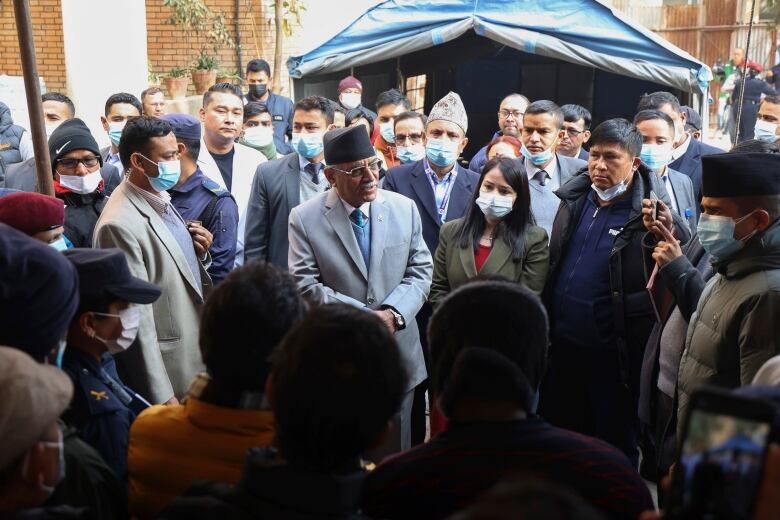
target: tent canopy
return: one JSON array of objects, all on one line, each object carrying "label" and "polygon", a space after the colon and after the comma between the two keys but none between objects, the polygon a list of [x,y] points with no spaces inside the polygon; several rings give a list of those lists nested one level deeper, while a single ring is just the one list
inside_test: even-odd
[{"label": "tent canopy", "polygon": [[478,35],[524,52],[552,58],[642,80],[647,80],[691,93],[704,93],[712,76],[709,67],[646,29],[629,21],[597,0],[387,0],[368,10],[341,32],[320,46],[301,56],[289,58],[288,67],[292,78],[302,78],[308,75],[330,73],[397,57],[451,41],[471,30]]}]

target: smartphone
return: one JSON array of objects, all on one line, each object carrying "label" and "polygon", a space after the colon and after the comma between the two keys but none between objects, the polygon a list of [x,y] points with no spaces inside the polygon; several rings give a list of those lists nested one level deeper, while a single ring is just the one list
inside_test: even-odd
[{"label": "smartphone", "polygon": [[692,395],[688,414],[674,472],[667,516],[673,519],[689,518],[718,519],[751,519],[756,493],[762,477],[765,454],[770,437],[775,409],[770,402],[734,395],[722,389],[704,387]]},{"label": "smartphone", "polygon": [[651,201],[653,205],[652,213],[652,217],[653,221],[657,221],[658,211],[658,197],[653,190],[651,190],[650,195]]}]

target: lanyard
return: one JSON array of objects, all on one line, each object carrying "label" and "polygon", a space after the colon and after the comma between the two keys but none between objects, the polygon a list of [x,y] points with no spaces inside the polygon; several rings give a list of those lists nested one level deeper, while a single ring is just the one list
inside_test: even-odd
[{"label": "lanyard", "polygon": [[438,183],[433,179],[438,178],[435,172],[430,167],[427,158],[423,162],[425,170],[434,193],[434,200],[436,197],[436,189],[438,185],[446,183],[447,185],[442,201],[437,210],[440,219],[443,224],[445,217],[454,183],[455,178],[457,174],[457,164],[455,164],[452,170]]}]

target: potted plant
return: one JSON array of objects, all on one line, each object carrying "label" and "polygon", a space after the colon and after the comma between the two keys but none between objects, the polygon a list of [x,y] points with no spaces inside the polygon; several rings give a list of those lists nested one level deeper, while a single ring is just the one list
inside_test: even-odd
[{"label": "potted plant", "polygon": [[167,77],[164,78],[165,85],[170,97],[174,99],[185,97],[190,80],[188,76],[188,70],[180,67],[176,67],[171,69]]},{"label": "potted plant", "polygon": [[216,82],[218,65],[216,58],[207,54],[203,48],[200,53],[191,72],[192,80],[195,87],[195,93],[199,95],[203,94],[211,86]]},{"label": "potted plant", "polygon": [[229,83],[236,84],[239,79],[239,75],[237,71],[233,70],[233,71],[220,70],[217,74],[216,83]]},{"label": "potted plant", "polygon": [[159,87],[161,84],[161,76],[153,71],[152,65],[150,61],[148,61],[148,68],[147,66],[148,74],[148,84],[150,87],[153,86]]}]

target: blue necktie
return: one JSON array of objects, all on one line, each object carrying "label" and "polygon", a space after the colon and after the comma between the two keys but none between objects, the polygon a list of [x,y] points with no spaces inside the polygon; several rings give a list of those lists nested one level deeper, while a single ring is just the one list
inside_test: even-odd
[{"label": "blue necktie", "polygon": [[352,223],[352,227],[367,269],[369,265],[369,243],[370,243],[368,230],[366,229],[366,225],[368,222],[362,211],[359,208],[354,210],[350,215],[350,219]]}]

